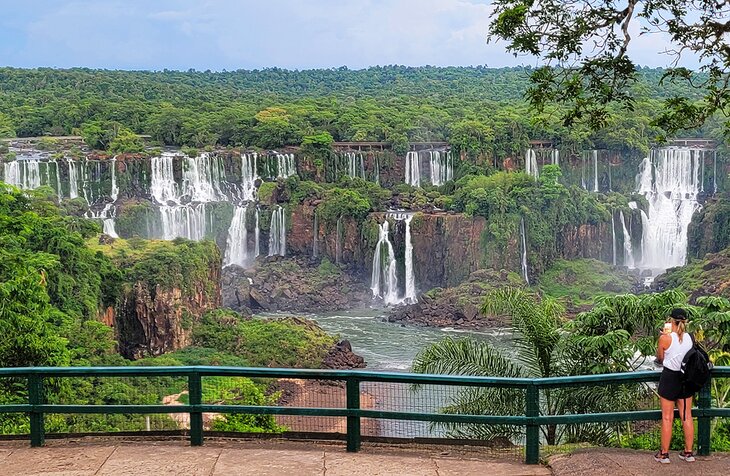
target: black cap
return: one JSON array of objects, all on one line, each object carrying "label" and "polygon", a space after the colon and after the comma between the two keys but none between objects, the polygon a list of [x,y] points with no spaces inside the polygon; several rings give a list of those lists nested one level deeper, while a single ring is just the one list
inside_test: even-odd
[{"label": "black cap", "polygon": [[670,314],[671,318],[675,320],[682,321],[687,319],[687,313],[685,309],[681,308],[674,308],[671,312]]}]

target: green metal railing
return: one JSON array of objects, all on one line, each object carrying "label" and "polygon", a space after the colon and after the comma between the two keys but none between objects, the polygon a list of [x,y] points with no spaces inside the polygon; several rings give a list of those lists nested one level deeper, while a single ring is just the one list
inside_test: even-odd
[{"label": "green metal railing", "polygon": [[[661,411],[655,410],[556,415],[540,415],[540,394],[543,389],[657,382],[660,374],[654,371],[534,379],[417,374],[358,371],[216,367],[195,366],[183,367],[134,367],[0,368],[0,378],[27,378],[28,404],[0,404],[0,413],[24,413],[30,416],[30,446],[43,446],[45,437],[44,414],[123,414],[190,413],[190,445],[202,445],[204,438],[203,413],[237,414],[292,415],[326,417],[346,417],[347,424],[346,439],[348,451],[358,451],[361,443],[361,418],[471,424],[510,425],[525,427],[525,461],[531,465],[539,462],[540,440],[540,426],[545,425],[661,420]],[[526,403],[524,415],[472,415],[362,409],[360,403],[361,383],[384,382],[405,384],[505,388],[525,390]],[[208,404],[202,402],[202,377],[228,377],[310,379],[346,382],[346,408],[317,408],[303,407]],[[177,405],[80,405],[48,404],[44,402],[44,380],[73,377],[187,377],[189,403]],[[730,417],[730,408],[712,408],[709,383],[700,393],[693,413],[698,419],[698,454],[705,455],[710,453],[711,422],[714,417]],[[712,378],[730,378],[730,367],[716,367],[712,373]]]}]

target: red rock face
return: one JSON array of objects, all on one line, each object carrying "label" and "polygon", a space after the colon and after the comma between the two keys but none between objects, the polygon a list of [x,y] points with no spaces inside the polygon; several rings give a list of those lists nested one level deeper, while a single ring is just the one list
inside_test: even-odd
[{"label": "red rock face", "polygon": [[127,358],[136,359],[150,355],[154,356],[179,349],[191,344],[191,336],[192,326],[204,313],[221,306],[220,271],[220,260],[210,263],[209,272],[206,280],[196,283],[194,289],[184,291],[177,287],[168,288],[158,285],[153,288],[142,282],[136,282],[125,294],[119,304],[116,322],[120,353]]}]

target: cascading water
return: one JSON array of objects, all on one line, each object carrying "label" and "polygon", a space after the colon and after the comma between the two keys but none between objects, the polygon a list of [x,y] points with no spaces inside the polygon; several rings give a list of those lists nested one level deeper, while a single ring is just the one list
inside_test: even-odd
[{"label": "cascading water", "polygon": [[410,225],[414,215],[408,215],[405,219],[406,228],[405,237],[405,290],[404,301],[409,304],[417,302],[415,280],[413,268],[413,249]]},{"label": "cascading water", "polygon": [[420,158],[418,152],[414,151],[409,151],[406,156],[405,163],[406,167],[405,176],[405,182],[410,185],[416,187],[420,187]]},{"label": "cascading water", "polygon": [[59,201],[63,198],[60,173],[59,164],[57,160],[53,159],[51,162],[54,164],[56,181],[56,188],[57,194]]},{"label": "cascading water", "polygon": [[19,159],[4,164],[4,181],[25,190],[39,188],[41,184],[39,160],[35,159]]},{"label": "cascading water", "polygon": [[294,160],[294,154],[290,153],[282,154],[276,154],[277,164],[277,178],[287,178],[296,175],[296,168]]},{"label": "cascading water", "polygon": [[203,203],[217,201],[222,201],[226,199],[225,195],[219,187],[225,177],[225,173],[222,161],[220,157],[213,157],[206,153],[193,157],[186,156],[184,160],[185,164],[183,175],[183,180],[181,190],[181,196],[189,197],[190,201]]},{"label": "cascading water", "polygon": [[527,257],[527,245],[526,232],[524,218],[523,216],[520,221],[521,253],[522,251],[521,260],[521,269],[523,278],[528,286],[530,285],[528,268]]},{"label": "cascading water", "polygon": [[559,149],[553,149],[552,154],[552,165],[558,165],[559,167],[559,158],[560,154]]},{"label": "cascading water", "polygon": [[242,161],[241,172],[241,186],[242,190],[241,199],[245,201],[253,201],[256,197],[256,190],[255,183],[258,178],[257,173],[257,153],[243,153],[241,156]]},{"label": "cascading water", "polygon": [[615,216],[613,210],[611,213],[611,219],[612,241],[612,265],[615,266],[617,265],[617,251],[615,227]]},{"label": "cascading water", "polygon": [[346,156],[348,163],[348,176],[352,178],[358,177],[364,179],[365,179],[364,157],[363,157],[362,153],[348,152],[347,151]]},{"label": "cascading water", "polygon": [[432,185],[437,186],[441,186],[446,182],[453,179],[453,164],[450,151],[445,152],[435,151],[429,151],[430,176]]},{"label": "cascading water", "polygon": [[79,179],[78,174],[77,162],[70,159],[68,159],[69,173],[69,198],[73,199],[79,197],[78,184]]},{"label": "cascading water", "polygon": [[380,164],[378,155],[374,155],[374,180],[377,185],[380,185]]},{"label": "cascading water", "polygon": [[278,207],[272,211],[269,235],[269,251],[268,256],[272,256],[277,255],[282,256],[286,256],[286,220],[284,207]]},{"label": "cascading water", "polygon": [[637,177],[638,191],[646,197],[649,205],[643,232],[642,243],[644,248],[640,267],[660,271],[672,267],[684,265],[686,261],[687,245],[687,230],[693,214],[700,208],[698,197],[701,186],[700,172],[702,156],[701,149],[673,147],[652,150],[651,155],[642,162],[641,170]]},{"label": "cascading water", "polygon": [[151,171],[151,175],[150,192],[152,196],[159,204],[166,205],[170,202],[179,202],[178,191],[173,172],[173,154],[164,153],[159,156],[152,157],[150,161]]},{"label": "cascading water", "polygon": [[525,159],[525,170],[527,174],[537,179],[539,176],[539,171],[537,161],[536,153],[534,149],[530,148],[526,150]]},{"label": "cascading water", "polygon": [[593,191],[595,192],[599,192],[598,177],[598,151],[596,150],[592,150],[592,155],[594,167],[594,184]]},{"label": "cascading water", "polygon": [[260,228],[259,223],[260,211],[257,205],[255,215],[255,239],[254,258],[260,256]]},{"label": "cascading water", "polygon": [[629,231],[626,225],[625,218],[623,211],[620,211],[619,215],[623,233],[623,265],[631,269],[635,267],[634,263],[633,248]]},{"label": "cascading water", "polygon": [[174,206],[160,205],[159,209],[161,217],[162,227],[162,239],[167,240],[172,240],[179,237],[197,241],[205,238],[207,230],[206,215],[206,208],[204,202],[199,204],[179,205]]},{"label": "cascading water", "polygon": [[379,239],[376,246],[373,258],[371,280],[371,289],[374,298],[382,298],[386,305],[390,305],[399,303],[396,269],[396,261],[393,246],[389,239],[389,223],[386,219],[379,227]]},{"label": "cascading water", "polygon": [[237,206],[229,228],[224,259],[224,267],[235,265],[245,267],[250,264],[251,255],[248,245],[247,217],[248,213],[248,206]]}]

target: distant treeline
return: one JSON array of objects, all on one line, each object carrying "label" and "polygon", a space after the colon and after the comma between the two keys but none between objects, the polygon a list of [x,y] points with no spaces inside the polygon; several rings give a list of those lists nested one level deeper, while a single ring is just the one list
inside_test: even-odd
[{"label": "distant treeline", "polygon": [[[664,99],[675,94],[693,95],[685,86],[669,83],[658,86],[664,72],[660,69],[640,69],[639,80],[633,87],[637,98],[635,112],[614,111],[609,127],[595,134],[582,127],[563,128],[555,114],[534,115],[522,98],[529,85],[530,68],[446,67],[448,68],[387,66],[358,70],[338,69],[294,71],[278,69],[227,72],[131,71],[32,69],[0,68],[0,136],[32,136],[83,133],[96,148],[107,148],[119,133],[149,134],[162,144],[200,147],[208,145],[271,148],[300,144],[313,136],[321,141],[386,141],[403,150],[409,142],[449,141],[455,148],[498,157],[521,152],[530,138],[550,139],[564,146],[643,150],[660,131],[651,124]],[[711,123],[689,135],[720,136],[720,123]],[[138,144],[124,140],[119,148],[135,148]]]}]

